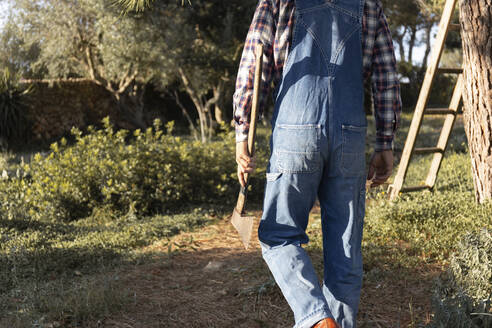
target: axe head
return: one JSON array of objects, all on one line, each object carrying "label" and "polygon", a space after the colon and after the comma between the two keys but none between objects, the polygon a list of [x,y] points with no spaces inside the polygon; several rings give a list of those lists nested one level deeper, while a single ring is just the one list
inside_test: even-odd
[{"label": "axe head", "polygon": [[254,222],[255,217],[242,216],[235,207],[234,209],[231,220],[232,225],[234,226],[238,233],[240,238],[244,245],[245,249],[248,249],[251,239]]}]

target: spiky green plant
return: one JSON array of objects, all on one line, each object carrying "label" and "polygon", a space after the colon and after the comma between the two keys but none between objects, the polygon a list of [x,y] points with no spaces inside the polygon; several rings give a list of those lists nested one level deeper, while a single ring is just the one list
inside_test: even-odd
[{"label": "spiky green plant", "polygon": [[24,139],[28,130],[28,119],[26,113],[26,98],[32,88],[26,88],[19,85],[15,76],[10,73],[6,68],[0,78],[0,138],[6,140],[9,144],[13,141]]}]

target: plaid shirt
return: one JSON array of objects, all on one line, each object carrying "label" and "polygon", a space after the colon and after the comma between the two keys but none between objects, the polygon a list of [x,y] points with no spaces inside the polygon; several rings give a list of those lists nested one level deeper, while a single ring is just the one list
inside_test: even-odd
[{"label": "plaid shirt", "polygon": [[[252,101],[255,59],[254,50],[256,43],[261,42],[264,46],[264,60],[260,101],[260,113],[265,104],[272,84],[277,85],[282,77],[283,66],[286,61],[291,40],[294,21],[295,0],[260,0],[255,12],[246,40],[236,81],[236,90],[233,97],[234,117],[236,128],[236,142],[246,141],[249,125],[249,117]],[[392,40],[389,28],[379,0],[365,0],[362,28],[363,70],[363,80],[372,77],[372,88],[376,126],[376,151],[391,149],[394,136],[400,124],[400,114],[401,110],[400,89]]]}]

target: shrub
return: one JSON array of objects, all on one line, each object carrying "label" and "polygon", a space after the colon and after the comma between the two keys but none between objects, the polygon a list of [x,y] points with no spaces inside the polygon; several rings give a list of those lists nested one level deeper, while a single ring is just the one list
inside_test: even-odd
[{"label": "shrub", "polygon": [[[51,145],[51,152],[46,156],[36,154],[30,164],[23,166],[23,172],[20,177],[4,183],[0,197],[3,208],[4,215],[12,219],[20,215],[32,219],[54,221],[72,221],[88,216],[98,207],[109,207],[119,213],[126,213],[130,211],[143,215],[177,211],[192,204],[206,203],[227,204],[234,200],[238,186],[236,178],[235,145],[232,133],[223,133],[218,140],[205,144],[162,132],[159,121],[145,131],[137,130],[130,136],[128,131],[122,130],[115,132],[107,117],[103,122],[105,128],[97,131],[90,126],[87,136],[77,129],[71,130],[76,140],[73,146],[68,146],[65,139]],[[255,195],[262,195],[263,182],[255,181]],[[259,162],[266,161],[265,153],[259,153]]]},{"label": "shrub", "polygon": [[459,246],[458,250],[451,258],[450,267],[436,283],[433,300],[435,315],[432,327],[460,328],[469,327],[492,327],[492,237],[489,230],[483,229],[477,234],[467,234]]}]

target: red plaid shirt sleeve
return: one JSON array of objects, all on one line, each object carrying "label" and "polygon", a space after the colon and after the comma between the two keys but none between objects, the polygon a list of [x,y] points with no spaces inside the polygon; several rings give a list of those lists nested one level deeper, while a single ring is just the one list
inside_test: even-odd
[{"label": "red plaid shirt sleeve", "polygon": [[276,26],[275,13],[275,8],[271,0],[260,0],[256,10],[248,33],[243,51],[236,82],[236,90],[233,97],[234,109],[234,117],[236,128],[236,141],[239,142],[247,140],[249,125],[249,118],[252,104],[255,64],[255,58],[254,49],[258,43],[262,43],[264,47],[263,69],[262,76],[259,108],[261,113],[267,99],[270,89],[274,65],[273,64],[273,45],[275,41]]},{"label": "red plaid shirt sleeve", "polygon": [[380,2],[368,0],[365,6],[365,16],[363,22],[363,28],[364,76],[365,78],[372,77],[372,89],[374,105],[374,112],[376,127],[375,151],[390,150],[393,146],[393,140],[397,130],[400,125],[401,103],[400,94],[400,85],[398,77],[393,44],[390,30]]}]

